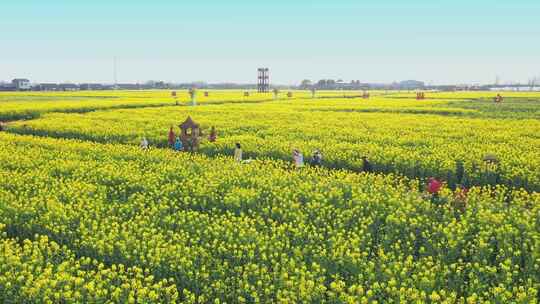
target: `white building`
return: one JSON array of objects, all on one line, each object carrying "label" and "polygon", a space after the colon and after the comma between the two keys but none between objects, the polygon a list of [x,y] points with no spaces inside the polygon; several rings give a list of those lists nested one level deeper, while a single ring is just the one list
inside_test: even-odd
[{"label": "white building", "polygon": [[23,79],[17,78],[19,79],[13,79],[12,81],[13,87],[14,85],[16,89],[20,91],[26,90],[30,90],[31,89],[31,85],[29,80],[27,79]]}]

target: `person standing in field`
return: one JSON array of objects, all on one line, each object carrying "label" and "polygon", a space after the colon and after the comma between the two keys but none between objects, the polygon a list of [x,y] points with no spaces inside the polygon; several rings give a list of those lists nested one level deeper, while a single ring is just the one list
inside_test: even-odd
[{"label": "person standing in field", "polygon": [[435,178],[431,177],[428,180],[427,186],[426,187],[426,191],[429,193],[431,202],[435,204],[440,204],[439,193],[441,191],[443,186],[443,182]]},{"label": "person standing in field", "polygon": [[217,133],[214,126],[212,126],[209,136],[209,141],[211,142],[215,142],[217,138]]},{"label": "person standing in field", "polygon": [[183,148],[182,142],[181,141],[179,137],[177,137],[175,142],[174,143],[174,150],[180,152]]},{"label": "person standing in field", "polygon": [[144,150],[148,149],[149,147],[149,143],[147,139],[145,138],[147,137],[143,137],[141,141],[140,147]]},{"label": "person standing in field", "polygon": [[236,143],[235,145],[234,156],[234,160],[239,163],[242,162],[243,153],[242,150],[240,143]]},{"label": "person standing in field", "polygon": [[169,147],[174,148],[175,140],[175,136],[176,138],[174,131],[173,132],[173,128],[171,125],[170,130],[168,134],[168,143]]},{"label": "person standing in field", "polygon": [[313,152],[311,164],[314,166],[321,166],[322,164],[322,153],[318,150],[316,150]]},{"label": "person standing in field", "polygon": [[425,190],[429,191],[427,192],[433,195],[437,195],[438,194],[442,187],[443,183],[435,178],[431,177],[428,180],[427,189]]},{"label": "person standing in field", "polygon": [[362,156],[362,171],[364,172],[371,173],[373,170],[371,163],[369,161],[366,156]]},{"label": "person standing in field", "polygon": [[293,157],[294,163],[297,169],[298,168],[302,168],[304,165],[304,159],[302,153],[298,150],[296,148],[293,152]]}]

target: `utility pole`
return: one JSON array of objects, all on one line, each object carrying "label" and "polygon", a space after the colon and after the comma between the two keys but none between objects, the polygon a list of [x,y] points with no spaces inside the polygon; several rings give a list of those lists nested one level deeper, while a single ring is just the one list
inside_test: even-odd
[{"label": "utility pole", "polygon": [[535,76],[536,77],[532,77],[529,81],[529,89],[530,91],[534,91],[535,88],[537,84],[538,80],[539,79]]},{"label": "utility pole", "polygon": [[118,87],[117,82],[117,58],[118,57],[114,56],[113,61],[113,69],[114,85],[114,86],[115,91]]}]

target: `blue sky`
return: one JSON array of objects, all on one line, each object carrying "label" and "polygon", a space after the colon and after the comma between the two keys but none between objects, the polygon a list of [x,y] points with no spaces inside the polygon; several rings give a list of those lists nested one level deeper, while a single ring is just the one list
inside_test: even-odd
[{"label": "blue sky", "polygon": [[305,78],[315,80],[326,78],[380,82],[409,79],[417,79],[435,83],[492,83],[497,75],[503,80],[527,81],[530,76],[540,76],[540,0],[495,1],[479,0],[377,0],[293,1],[221,0],[176,1],[100,0],[88,1],[34,0],[16,1],[0,0],[0,79],[8,80],[15,77],[27,77],[35,81],[113,82],[113,58],[117,56],[118,82],[134,82],[152,79],[177,82],[201,80],[211,82],[253,82],[257,66],[269,66],[273,82],[288,84],[298,83]]}]

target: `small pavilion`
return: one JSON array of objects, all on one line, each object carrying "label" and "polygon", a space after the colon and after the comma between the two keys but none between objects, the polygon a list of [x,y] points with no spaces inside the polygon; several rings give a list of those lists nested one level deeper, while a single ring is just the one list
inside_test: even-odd
[{"label": "small pavilion", "polygon": [[199,124],[193,121],[191,117],[188,117],[182,124],[178,125],[181,130],[181,134],[180,138],[182,142],[185,151],[193,152],[198,151],[202,135],[201,129]]}]

